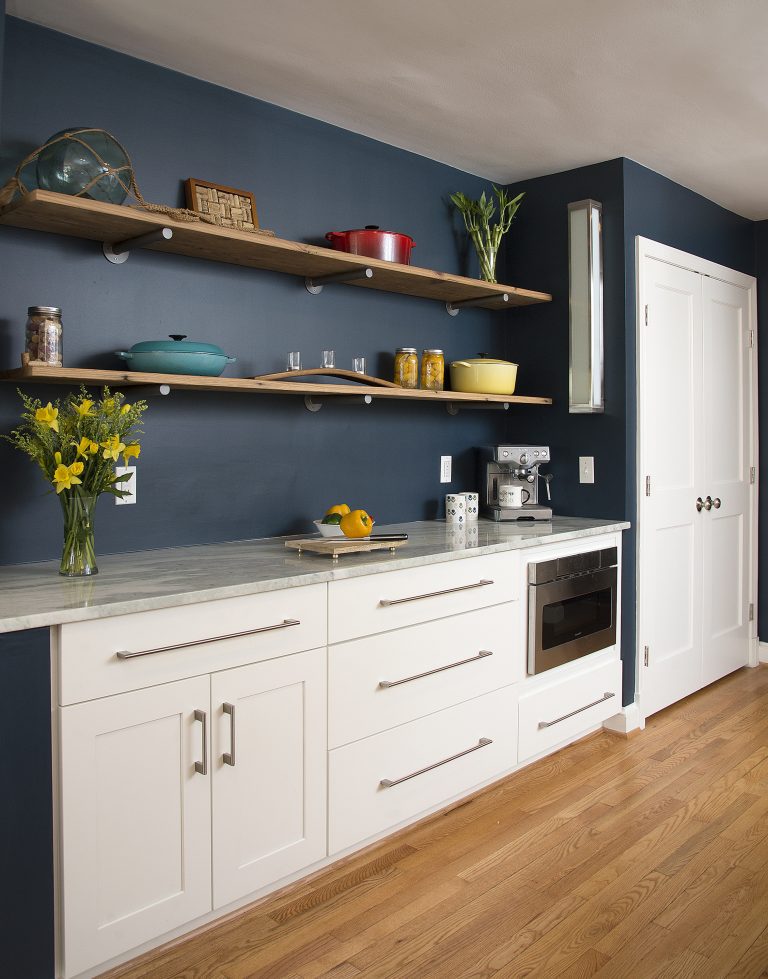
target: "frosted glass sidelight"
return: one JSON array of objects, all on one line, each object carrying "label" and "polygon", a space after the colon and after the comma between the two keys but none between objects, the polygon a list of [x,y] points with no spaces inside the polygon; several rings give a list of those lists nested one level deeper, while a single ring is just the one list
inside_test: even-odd
[{"label": "frosted glass sidelight", "polygon": [[602,258],[602,205],[596,201],[589,199],[568,204],[569,228],[569,332],[570,347],[569,364],[569,412],[574,413],[602,412],[604,408],[603,391],[603,281]]}]

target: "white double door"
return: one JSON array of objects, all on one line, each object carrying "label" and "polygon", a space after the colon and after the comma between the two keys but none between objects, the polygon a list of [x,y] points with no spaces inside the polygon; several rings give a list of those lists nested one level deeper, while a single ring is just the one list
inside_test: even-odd
[{"label": "white double door", "polygon": [[326,855],[326,747],[325,732],[326,674],[324,650],[314,650],[216,673],[195,677],[61,708],[61,975],[71,977],[254,892],[320,859]]},{"label": "white double door", "polygon": [[646,717],[748,663],[756,625],[752,618],[756,588],[755,484],[751,482],[756,456],[754,397],[755,369],[755,280],[643,239],[638,239],[638,408],[639,440],[638,627],[640,710]]}]

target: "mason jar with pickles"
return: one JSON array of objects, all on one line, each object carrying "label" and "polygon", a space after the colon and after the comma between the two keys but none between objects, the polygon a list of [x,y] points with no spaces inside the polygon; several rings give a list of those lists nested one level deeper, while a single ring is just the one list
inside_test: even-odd
[{"label": "mason jar with pickles", "polygon": [[424,349],[422,354],[421,371],[421,389],[442,391],[444,386],[444,355],[442,349]]},{"label": "mason jar with pickles", "polygon": [[394,369],[394,382],[404,388],[413,389],[417,389],[419,382],[419,369],[417,352],[416,348],[398,348],[395,354]]}]

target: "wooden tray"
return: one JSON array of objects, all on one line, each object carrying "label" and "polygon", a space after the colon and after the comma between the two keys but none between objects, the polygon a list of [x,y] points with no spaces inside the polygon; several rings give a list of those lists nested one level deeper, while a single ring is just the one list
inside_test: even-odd
[{"label": "wooden tray", "polygon": [[305,369],[279,372],[254,376],[253,379],[262,381],[281,380],[314,376],[331,376],[367,385],[394,388],[400,388],[398,384],[373,376],[339,368],[311,368]]},{"label": "wooden tray", "polygon": [[342,554],[351,553],[368,552],[387,549],[392,552],[406,541],[378,541],[330,538],[309,538],[311,539],[288,540],[284,542],[287,548],[295,549],[300,553],[305,550],[311,552],[330,556],[335,560]]}]

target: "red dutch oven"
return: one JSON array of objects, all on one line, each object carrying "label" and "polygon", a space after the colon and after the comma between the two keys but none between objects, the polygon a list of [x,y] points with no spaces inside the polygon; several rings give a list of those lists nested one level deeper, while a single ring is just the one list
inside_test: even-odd
[{"label": "red dutch oven", "polygon": [[402,264],[409,264],[411,249],[416,245],[411,237],[405,234],[379,230],[379,226],[369,225],[364,229],[350,230],[343,232],[329,232],[325,236],[335,250]]}]

